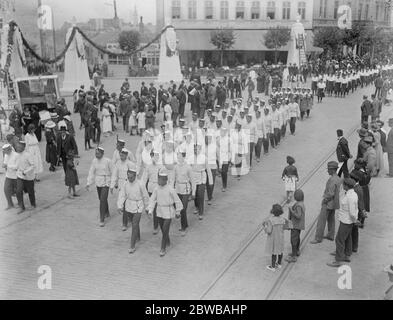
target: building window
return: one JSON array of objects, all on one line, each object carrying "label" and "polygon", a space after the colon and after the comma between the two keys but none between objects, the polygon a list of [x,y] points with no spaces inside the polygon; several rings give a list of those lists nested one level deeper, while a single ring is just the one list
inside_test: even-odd
[{"label": "building window", "polygon": [[229,9],[227,8],[229,8],[228,1],[221,1],[220,6],[220,19],[225,20],[229,19],[228,18],[228,13]]},{"label": "building window", "polygon": [[205,4],[205,19],[213,19],[213,1],[206,1]]},{"label": "building window", "polygon": [[275,10],[276,12],[275,3],[274,1],[269,1],[267,5],[267,18],[273,20],[275,19]]},{"label": "building window", "polygon": [[260,2],[258,1],[254,1],[252,2],[251,13],[251,19],[260,19]]},{"label": "building window", "polygon": [[339,1],[335,1],[334,4],[334,11],[333,18],[336,19],[338,18],[338,13]]},{"label": "building window", "polygon": [[389,22],[390,16],[390,8],[387,6],[385,6],[384,15],[384,20],[385,22]]},{"label": "building window", "polygon": [[379,19],[379,14],[380,6],[378,1],[376,5],[375,20],[378,21]]},{"label": "building window", "polygon": [[109,64],[114,65],[129,65],[129,58],[126,56],[109,55]]},{"label": "building window", "polygon": [[245,17],[245,10],[244,1],[237,1],[236,6],[236,19],[244,19]]},{"label": "building window", "polygon": [[180,1],[176,0],[177,1],[172,1],[172,19],[180,19],[181,15],[181,8]]},{"label": "building window", "polygon": [[369,4],[366,4],[365,9],[365,20],[368,20],[369,8]]},{"label": "building window", "polygon": [[358,20],[361,20],[362,18],[363,4],[361,3],[359,4],[358,15]]},{"label": "building window", "polygon": [[188,18],[190,19],[194,19],[195,21],[197,14],[197,2],[194,0],[190,0],[192,1],[188,1]]},{"label": "building window", "polygon": [[290,18],[290,13],[291,3],[289,1],[285,1],[284,3],[283,1],[283,14],[282,16],[283,20],[289,20]]},{"label": "building window", "polygon": [[298,13],[301,19],[301,20],[305,20],[306,18],[306,3],[302,1],[298,3]]},{"label": "building window", "polygon": [[322,18],[326,18],[327,8],[327,0],[320,0],[320,8],[319,17]]}]

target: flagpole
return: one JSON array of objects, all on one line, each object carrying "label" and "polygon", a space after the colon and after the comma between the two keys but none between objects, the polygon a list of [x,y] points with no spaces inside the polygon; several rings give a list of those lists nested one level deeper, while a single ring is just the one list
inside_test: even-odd
[{"label": "flagpole", "polygon": [[[52,22],[53,38],[54,54],[54,58],[56,58],[56,38],[55,29],[54,18],[53,9],[52,11]],[[56,67],[56,62],[55,65]]]},{"label": "flagpole", "polygon": [[[43,31],[41,27],[40,29],[40,39],[41,49],[41,53],[42,57],[46,58],[45,38],[44,29]],[[39,9],[42,5],[42,0],[38,0],[38,7]]]}]

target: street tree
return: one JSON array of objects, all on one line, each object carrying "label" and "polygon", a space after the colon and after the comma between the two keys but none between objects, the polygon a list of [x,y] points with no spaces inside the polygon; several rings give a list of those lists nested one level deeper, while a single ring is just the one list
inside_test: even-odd
[{"label": "street tree", "polygon": [[290,38],[290,30],[287,28],[276,28],[272,29],[269,29],[264,36],[264,42],[265,46],[269,49],[274,49],[275,63],[277,63],[278,57],[278,50],[282,47],[283,47],[289,42]]},{"label": "street tree", "polygon": [[331,54],[336,55],[339,51],[343,42],[345,31],[341,30],[337,27],[326,27],[322,28],[319,28],[314,31],[314,46],[316,46],[324,49],[324,54]]},{"label": "street tree", "polygon": [[220,29],[214,30],[211,33],[211,37],[210,41],[213,45],[217,47],[221,54],[220,57],[220,65],[223,66],[224,56],[224,52],[229,49],[235,44],[236,40],[236,38],[233,29],[228,28],[224,29]]},{"label": "street tree", "polygon": [[140,41],[140,33],[136,31],[132,30],[128,31],[122,31],[119,35],[118,41],[120,48],[124,51],[128,53],[132,53],[134,51],[139,47]]}]

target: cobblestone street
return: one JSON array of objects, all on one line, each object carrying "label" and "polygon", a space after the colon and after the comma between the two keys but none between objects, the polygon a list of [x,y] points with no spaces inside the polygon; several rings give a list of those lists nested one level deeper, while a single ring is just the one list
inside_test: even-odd
[{"label": "cobblestone street", "polygon": [[[358,139],[356,132],[360,121],[360,106],[363,94],[370,95],[373,88],[368,87],[344,99],[327,98],[322,104],[315,103],[309,119],[298,121],[296,135],[286,137],[279,147],[254,166],[250,174],[238,181],[231,176],[227,193],[221,193],[221,179],[217,179],[213,204],[207,207],[205,220],[200,221],[192,214],[194,207],[191,201],[188,212],[190,228],[186,237],[181,237],[178,231],[180,220],[173,221],[171,229],[171,246],[163,259],[159,255],[161,234],[153,235],[152,221],[143,215],[141,222],[141,240],[134,255],[128,255],[128,251],[131,231],[121,232],[121,218],[116,211],[117,193],[109,197],[111,218],[104,228],[99,228],[97,194],[94,187],[90,192],[85,191],[87,173],[95,151],[83,151],[83,131],[77,130],[77,140],[81,155],[78,171],[81,197],[73,200],[66,198],[67,192],[61,167],[54,173],[49,173],[47,165],[40,183],[36,184],[37,209],[28,211],[19,216],[13,211],[4,212],[5,197],[2,191],[0,197],[0,298],[5,299],[259,299],[271,298],[276,299],[379,299],[387,286],[386,277],[381,271],[393,254],[392,218],[389,209],[393,204],[390,196],[393,180],[380,178],[373,179],[371,192],[372,212],[360,237],[360,251],[353,259],[353,290],[344,292],[337,288],[337,271],[326,266],[330,258],[329,253],[334,250],[334,243],[326,242],[314,247],[304,242],[301,257],[278,286],[281,272],[271,273],[265,268],[270,258],[264,255],[266,237],[262,233],[251,242],[259,224],[268,214],[273,203],[283,202],[285,194],[281,176],[287,154],[295,158],[305,196],[306,212],[306,230],[311,228],[319,212],[321,199],[327,178],[326,163],[335,159],[336,129],[342,128],[348,139],[352,153],[356,154]],[[52,290],[38,290],[38,268],[43,264],[52,268]],[[103,139],[107,157],[112,157],[116,139],[116,135]],[[126,140],[128,149],[135,151],[139,138],[127,136],[120,129],[118,137]],[[384,107],[382,119],[393,117],[393,107]],[[79,128],[79,115],[72,115],[75,128]],[[289,253],[290,241],[286,233],[286,248]],[[45,154],[45,140],[41,144],[42,155]],[[4,175],[0,175],[0,185],[3,186]]]}]

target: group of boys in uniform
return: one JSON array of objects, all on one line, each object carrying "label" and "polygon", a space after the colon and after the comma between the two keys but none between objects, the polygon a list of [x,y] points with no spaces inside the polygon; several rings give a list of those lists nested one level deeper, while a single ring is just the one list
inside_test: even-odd
[{"label": "group of boys in uniform", "polygon": [[350,92],[353,93],[360,87],[363,88],[372,84],[379,75],[381,70],[386,71],[392,70],[392,66],[388,65],[387,66],[371,68],[369,67],[358,69],[350,68],[337,70],[330,73],[318,74],[314,74],[312,77],[312,81],[311,87],[313,95],[317,93],[318,86],[318,82],[322,81],[326,86],[326,91],[327,95],[331,97],[334,95],[334,97],[343,97],[347,96]]},{"label": "group of boys in uniform", "polygon": [[[112,159],[103,157],[105,152],[102,147],[98,147],[87,178],[87,186],[95,183],[100,203],[100,226],[103,227],[109,214],[108,195],[118,189],[117,209],[123,216],[123,231],[126,231],[130,220],[132,225],[130,253],[134,253],[140,236],[139,224],[142,213],[148,212],[153,219],[153,234],[157,234],[160,226],[163,235],[160,254],[163,257],[169,244],[169,228],[173,218],[180,218],[180,235],[185,236],[188,228],[187,213],[188,202],[194,199],[195,213],[201,221],[204,217],[205,193],[207,191],[208,205],[212,203],[216,177],[222,177],[222,192],[226,192],[228,184],[228,171],[239,179],[252,169],[253,160],[261,161],[262,149],[265,155],[269,153],[269,147],[276,148],[285,136],[289,125],[290,133],[294,135],[296,130],[296,120],[301,118],[311,109],[313,98],[310,90],[298,88],[274,89],[267,102],[257,98],[246,102],[240,98],[232,101],[232,106],[227,103],[207,110],[202,119],[195,113],[187,124],[184,118],[179,119],[179,126],[173,128],[173,123],[168,121],[161,126],[161,130],[151,128],[144,133],[135,154],[125,148],[125,141],[118,139]],[[299,104],[304,107],[302,112]]]}]

